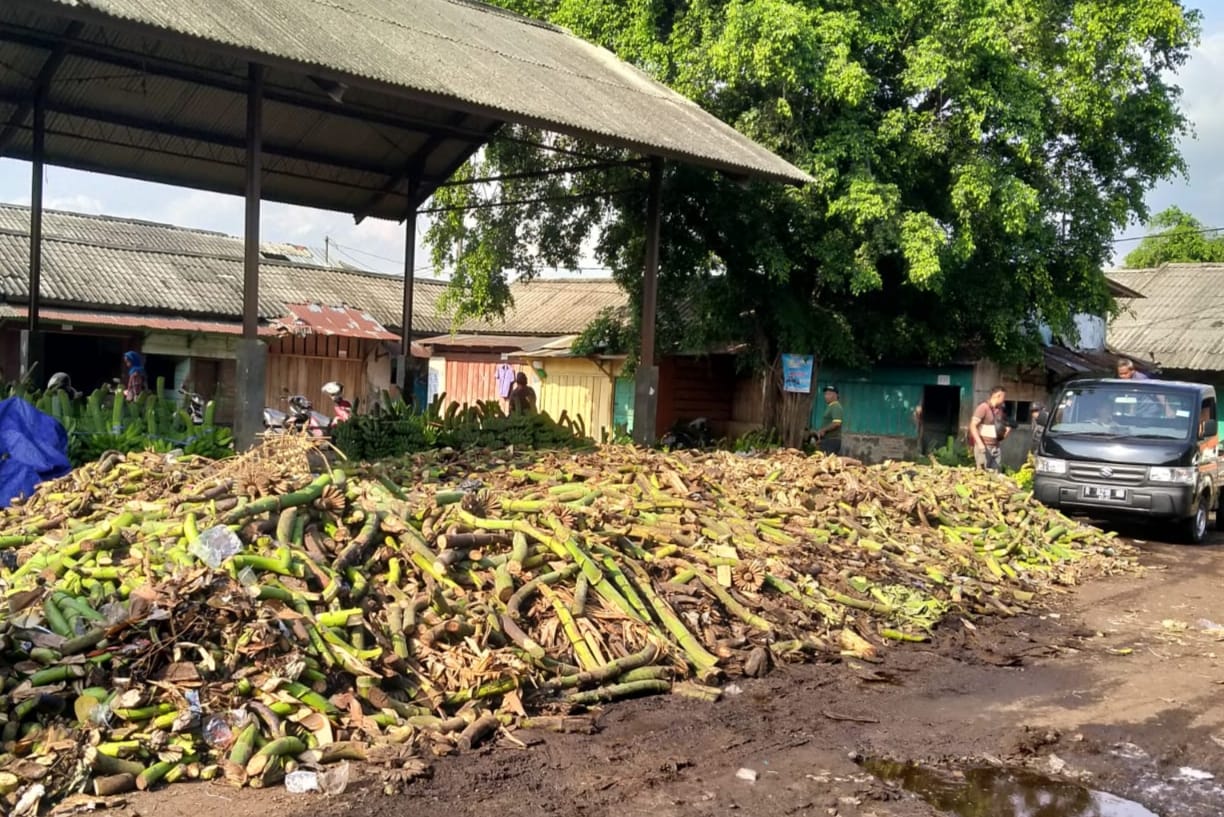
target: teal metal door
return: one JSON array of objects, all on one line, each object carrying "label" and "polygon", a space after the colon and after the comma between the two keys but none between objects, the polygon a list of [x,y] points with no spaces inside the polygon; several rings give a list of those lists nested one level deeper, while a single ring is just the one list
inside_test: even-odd
[{"label": "teal metal door", "polygon": [[633,431],[633,416],[635,392],[635,383],[633,378],[625,377],[618,377],[615,382],[614,399],[614,412],[613,423],[617,432],[628,434]]}]

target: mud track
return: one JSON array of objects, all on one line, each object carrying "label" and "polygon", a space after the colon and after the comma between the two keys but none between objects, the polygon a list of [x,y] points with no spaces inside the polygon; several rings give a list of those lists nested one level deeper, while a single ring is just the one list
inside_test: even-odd
[{"label": "mud track", "polygon": [[[525,749],[503,739],[472,754],[436,760],[431,779],[415,781],[399,795],[386,796],[376,772],[359,770],[343,796],[291,795],[282,790],[238,791],[214,784],[182,784],[117,803],[111,814],[176,817],[223,813],[230,817],[362,817],[529,815],[645,817],[821,815],[909,817],[939,813],[923,801],[862,771],[853,758],[883,756],[926,763],[1003,763],[1085,780],[1091,787],[1136,800],[1163,817],[1217,817],[1224,812],[1224,631],[1212,631],[1207,622],[1224,623],[1224,536],[1202,548],[1143,543],[1145,571],[1142,576],[1105,579],[1064,593],[1047,614],[942,630],[938,642],[891,649],[882,664],[848,663],[781,666],[764,679],[738,682],[743,691],[711,705],[672,696],[619,703],[604,710],[599,733],[588,736],[517,731]],[[736,778],[741,767],[758,773],[755,783]]]}]

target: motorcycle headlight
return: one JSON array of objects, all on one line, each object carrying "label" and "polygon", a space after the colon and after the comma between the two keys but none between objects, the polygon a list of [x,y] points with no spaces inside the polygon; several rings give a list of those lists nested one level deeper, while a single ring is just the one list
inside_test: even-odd
[{"label": "motorcycle headlight", "polygon": [[1196,479],[1196,469],[1191,467],[1149,467],[1148,472],[1148,478],[1150,482],[1192,485]]},{"label": "motorcycle headlight", "polygon": [[1043,457],[1037,457],[1035,464],[1035,471],[1039,473],[1044,473],[1054,475],[1065,475],[1067,468],[1066,460],[1057,458]]}]

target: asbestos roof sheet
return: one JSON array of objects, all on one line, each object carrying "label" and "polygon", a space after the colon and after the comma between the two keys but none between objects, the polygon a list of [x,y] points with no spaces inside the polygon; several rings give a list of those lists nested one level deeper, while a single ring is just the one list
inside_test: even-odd
[{"label": "asbestos roof sheet", "polygon": [[398,340],[399,336],[390,332],[369,313],[343,305],[331,306],[314,302],[302,304],[289,304],[286,316],[275,322],[275,325],[295,334],[313,334],[389,341]]},{"label": "asbestos roof sheet", "polygon": [[46,97],[48,162],[233,193],[244,191],[248,65],[265,66],[263,196],[269,199],[399,220],[508,122],[743,175],[804,184],[810,176],[637,69],[561,29],[467,0],[212,0],[8,0],[0,6],[0,40],[9,70],[0,73],[0,120],[17,123],[5,154],[28,158],[32,149],[28,107],[40,75],[50,74]]},{"label": "asbestos roof sheet", "polygon": [[[242,334],[241,322],[204,320],[173,316],[163,316],[135,313],[105,312],[86,310],[53,308],[40,310],[41,319],[49,322],[87,327],[119,327],[149,331],[238,335]],[[0,303],[0,319],[25,319],[29,314],[26,306]],[[273,327],[266,326],[259,329],[260,335],[273,336],[277,333]]]},{"label": "asbestos roof sheet", "polygon": [[1162,368],[1207,371],[1224,370],[1224,264],[1169,264],[1158,268],[1109,270],[1108,277],[1142,294],[1142,298],[1120,300],[1121,314],[1110,323],[1108,334],[1110,345],[1129,350],[1158,362]]},{"label": "asbestos roof sheet", "polygon": [[431,354],[448,351],[499,352],[517,352],[535,348],[552,340],[548,337],[528,337],[516,335],[498,335],[458,333],[420,339],[420,345],[430,350]]},{"label": "asbestos roof sheet", "polygon": [[[47,211],[44,216],[42,295],[45,309],[69,307],[106,313],[131,311],[203,319],[240,320],[242,303],[243,243],[240,238],[168,225],[102,216]],[[403,277],[347,269],[267,260],[260,265],[260,317],[272,322],[290,315],[292,305],[312,303],[351,308],[370,331],[400,329]],[[605,308],[627,305],[627,295],[610,279],[581,278],[564,280],[544,279],[510,285],[515,304],[501,320],[472,322],[458,327],[458,331],[506,335],[552,336],[579,332]],[[29,209],[15,205],[0,205],[0,301],[24,303],[28,300]],[[438,304],[447,282],[433,278],[415,279],[413,332],[439,335],[455,328]]]}]

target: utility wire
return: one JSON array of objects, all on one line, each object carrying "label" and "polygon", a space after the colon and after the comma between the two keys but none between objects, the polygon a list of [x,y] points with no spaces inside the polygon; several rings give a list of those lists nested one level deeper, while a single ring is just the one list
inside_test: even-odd
[{"label": "utility wire", "polygon": [[1140,241],[1151,238],[1162,238],[1176,235],[1197,234],[1201,234],[1224,231],[1224,227],[1212,227],[1193,230],[1187,230],[1176,228],[1165,232],[1140,236],[1128,237],[1113,239],[1111,243],[1122,243],[1127,242]]}]

